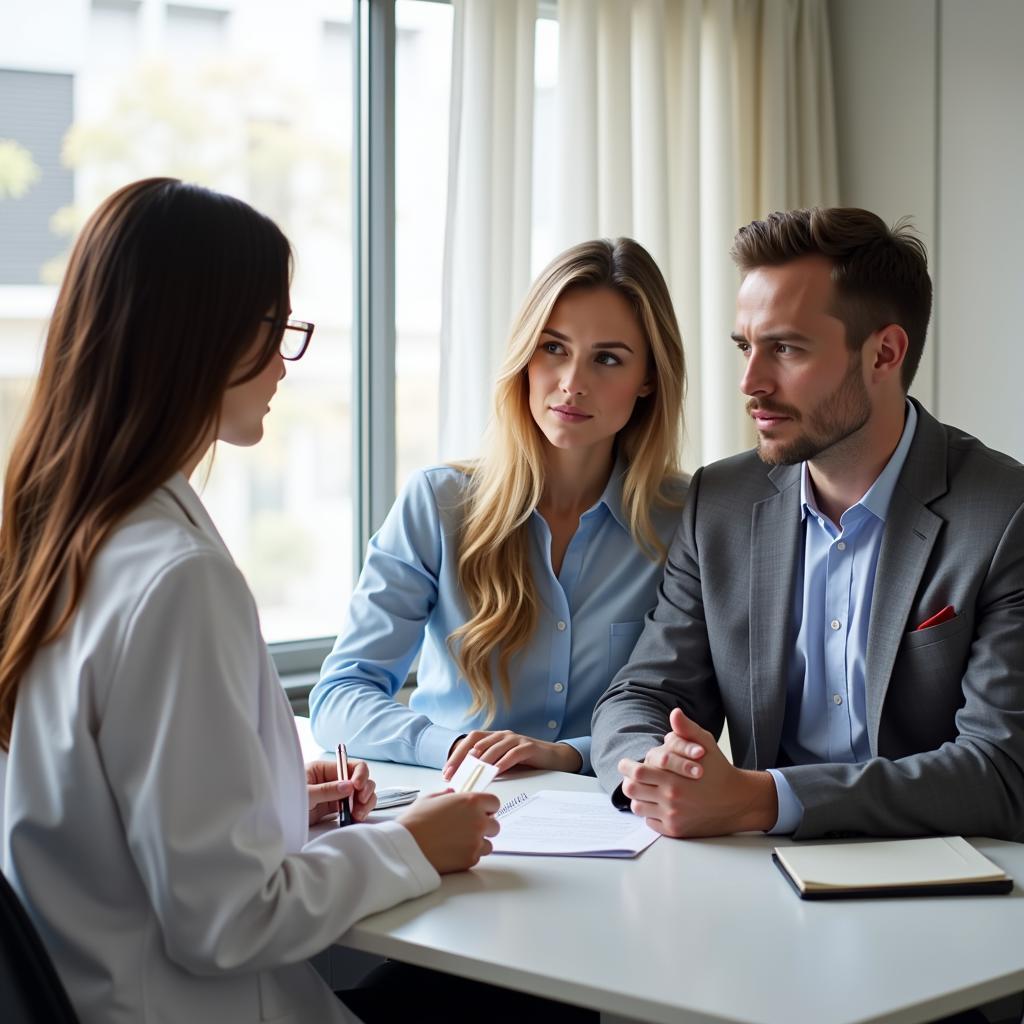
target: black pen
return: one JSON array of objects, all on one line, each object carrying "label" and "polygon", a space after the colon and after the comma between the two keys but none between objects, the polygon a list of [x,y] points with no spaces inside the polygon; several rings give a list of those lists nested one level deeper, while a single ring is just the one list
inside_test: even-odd
[{"label": "black pen", "polygon": [[[336,750],[338,782],[350,782],[346,748],[343,743],[338,743]],[[347,797],[339,801],[339,814],[338,827],[346,826],[353,823],[351,808],[351,798]]]}]

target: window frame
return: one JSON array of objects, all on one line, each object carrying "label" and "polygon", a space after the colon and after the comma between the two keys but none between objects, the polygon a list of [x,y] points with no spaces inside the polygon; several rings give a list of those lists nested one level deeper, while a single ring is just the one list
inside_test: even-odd
[{"label": "window frame", "polygon": [[[358,574],[369,539],[383,521],[395,498],[396,433],[395,416],[395,0],[353,0],[352,29],[353,103],[352,134],[353,356],[352,392],[353,568]],[[271,655],[289,696],[299,700],[308,692],[335,640],[331,636],[269,644]]]},{"label": "window frame", "polygon": [[[352,30],[353,104],[352,134],[353,356],[352,394],[353,570],[358,575],[369,539],[383,522],[395,499],[396,448],[395,203],[395,132],[396,0],[353,0]],[[299,706],[319,676],[320,666],[333,647],[335,637],[318,637],[269,644],[271,655],[290,698]],[[536,19],[558,20],[558,0],[537,0]],[[417,0],[421,2],[450,4],[452,0]]]}]

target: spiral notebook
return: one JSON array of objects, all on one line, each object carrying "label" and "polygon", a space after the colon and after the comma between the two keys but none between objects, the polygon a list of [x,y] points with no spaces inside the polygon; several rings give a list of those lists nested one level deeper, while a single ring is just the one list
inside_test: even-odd
[{"label": "spiral notebook", "polygon": [[523,793],[503,804],[496,815],[501,825],[501,832],[491,841],[495,854],[630,858],[635,857],[660,837],[643,819],[615,809],[606,794],[543,790],[531,795]]}]

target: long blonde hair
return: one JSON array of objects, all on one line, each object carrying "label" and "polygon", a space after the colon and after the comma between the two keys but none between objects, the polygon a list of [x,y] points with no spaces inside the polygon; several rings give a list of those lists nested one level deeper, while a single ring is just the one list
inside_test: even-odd
[{"label": "long blonde hair", "polygon": [[631,419],[617,436],[617,451],[627,464],[623,485],[623,504],[635,542],[653,560],[664,559],[666,551],[652,523],[651,507],[675,503],[664,485],[679,474],[685,366],[681,336],[666,283],[651,255],[631,238],[595,240],[579,244],[558,255],[537,277],[511,327],[506,358],[498,375],[492,416],[485,439],[484,454],[478,461],[460,466],[470,480],[459,545],[458,580],[472,616],[448,638],[449,647],[474,697],[470,712],[486,711],[488,725],[498,709],[492,679],[495,656],[498,680],[507,703],[511,690],[509,667],[513,655],[526,645],[536,625],[538,602],[535,582],[529,569],[527,521],[540,501],[545,485],[544,439],[530,412],[527,368],[558,298],[569,288],[611,288],[623,296],[634,310],[648,342],[653,392],[637,400]]}]

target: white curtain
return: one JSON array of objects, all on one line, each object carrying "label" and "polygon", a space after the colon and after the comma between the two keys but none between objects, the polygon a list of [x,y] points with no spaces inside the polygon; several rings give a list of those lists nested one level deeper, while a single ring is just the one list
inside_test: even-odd
[{"label": "white curtain", "polygon": [[[737,389],[741,363],[729,339],[738,277],[727,253],[736,228],[775,209],[836,204],[838,195],[831,67],[826,0],[559,0],[558,171],[547,180],[555,190],[559,219],[552,256],[566,246],[591,237],[630,235],[649,248],[668,279],[683,333],[688,367],[686,462],[690,468],[748,447],[753,439]],[[453,142],[442,336],[442,456],[472,454],[486,419],[494,367],[503,349],[508,322],[528,285],[532,71],[523,58],[532,37],[532,3],[456,0],[456,53],[452,108]],[[509,132],[515,147],[505,164],[495,159],[494,136]],[[488,106],[500,125],[472,121],[476,106]],[[514,27],[495,32],[499,9]],[[509,70],[506,85],[496,89],[499,65]]]},{"label": "white curtain", "polygon": [[511,315],[530,284],[531,207],[533,136],[534,55],[536,0],[455,0],[449,156],[449,175],[443,284],[440,398],[441,419],[440,458],[460,458],[473,455],[490,411],[493,379],[501,360]]}]

